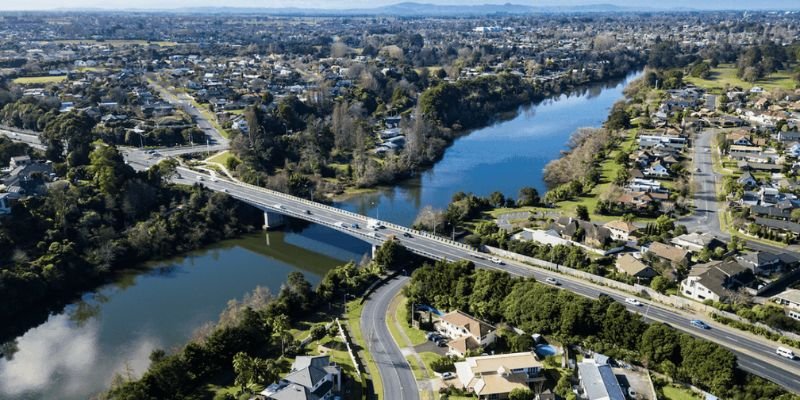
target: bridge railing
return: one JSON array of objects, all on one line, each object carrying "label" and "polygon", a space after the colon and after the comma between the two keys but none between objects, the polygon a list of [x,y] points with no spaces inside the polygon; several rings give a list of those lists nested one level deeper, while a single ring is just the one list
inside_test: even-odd
[{"label": "bridge railing", "polygon": [[[372,218],[346,210],[288,194],[239,181],[234,183],[254,190],[264,192],[276,197],[283,198],[289,201],[302,203],[311,206],[325,209],[334,212],[346,215],[360,220],[366,223]],[[380,221],[382,225],[401,231],[418,236],[428,238],[434,240],[469,251],[478,251],[476,248],[454,240],[434,235],[427,232],[416,230],[400,225],[384,221]],[[276,210],[277,212],[288,213],[287,210]],[[307,217],[301,215],[301,219]]]}]

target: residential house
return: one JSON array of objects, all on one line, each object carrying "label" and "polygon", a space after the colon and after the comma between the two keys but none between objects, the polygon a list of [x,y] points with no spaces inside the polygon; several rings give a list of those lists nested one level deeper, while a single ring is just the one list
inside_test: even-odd
[{"label": "residential house", "polygon": [[509,354],[469,357],[462,362],[455,362],[456,374],[461,385],[468,391],[473,393],[480,399],[506,399],[512,390],[520,388],[527,389],[532,385],[541,384],[547,379],[542,375],[543,365],[532,352],[522,352]]},{"label": "residential house", "polygon": [[789,309],[800,311],[800,290],[789,288],[778,294],[773,296],[771,299],[778,304],[783,306]]},{"label": "residential house", "polygon": [[651,254],[659,258],[667,261],[674,266],[681,265],[688,265],[690,256],[689,251],[678,247],[672,246],[658,242],[653,242],[647,247],[646,252],[647,254]]},{"label": "residential house", "polygon": [[622,388],[612,370],[611,366],[606,363],[602,363],[592,359],[578,363],[578,374],[583,395],[582,398],[590,400],[625,400],[626,396]]},{"label": "residential house", "polygon": [[699,301],[711,300],[716,301],[725,301],[731,292],[751,281],[750,269],[741,265],[736,260],[729,260],[725,261],[717,261],[705,264],[693,266],[689,276],[680,283],[680,292],[685,296],[693,299]]},{"label": "residential house", "polygon": [[466,355],[468,351],[478,349],[490,345],[496,340],[495,327],[492,325],[460,311],[456,310],[441,317],[437,329],[443,334],[451,339],[448,343],[449,353],[462,357]]},{"label": "residential house", "polygon": [[602,226],[610,231],[612,239],[617,240],[622,240],[627,241],[636,238],[635,234],[639,229],[632,223],[620,220],[616,220],[607,223]]},{"label": "residential house", "polygon": [[291,372],[278,382],[270,385],[260,393],[262,399],[275,400],[328,400],[334,398],[334,394],[341,391],[341,368],[330,361],[330,357],[326,355],[318,356],[298,356],[291,368]]},{"label": "residential house", "polygon": [[658,272],[631,254],[627,253],[617,257],[615,265],[618,271],[621,273],[641,279],[648,280],[658,276]]},{"label": "residential house", "polygon": [[670,176],[669,170],[660,162],[656,162],[643,170],[644,175],[649,177],[666,178]]},{"label": "residential house", "polygon": [[746,189],[750,189],[754,188],[758,185],[758,181],[755,178],[749,171],[745,171],[737,181],[740,184]]},{"label": "residential house", "polygon": [[612,241],[612,236],[610,230],[602,226],[586,221],[570,218],[572,217],[559,217],[549,228],[559,233],[562,238],[584,243],[589,246],[597,248],[602,248]]},{"label": "residential house", "polygon": [[777,255],[763,251],[754,252],[743,254],[735,257],[739,264],[752,270],[753,273],[757,275],[768,275],[780,271],[783,266],[782,260]]},{"label": "residential house", "polygon": [[13,195],[9,193],[0,193],[0,215],[10,214],[12,209],[12,201]]},{"label": "residential house", "polygon": [[694,232],[681,235],[676,237],[671,240],[672,244],[682,249],[694,252],[699,252],[704,249],[713,250],[718,247],[725,246],[725,243],[718,239],[713,234]]}]

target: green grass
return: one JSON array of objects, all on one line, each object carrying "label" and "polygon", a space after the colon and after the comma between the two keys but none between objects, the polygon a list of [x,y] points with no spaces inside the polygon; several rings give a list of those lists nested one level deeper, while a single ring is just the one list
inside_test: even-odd
[{"label": "green grass", "polygon": [[366,342],[363,336],[360,325],[360,317],[363,310],[363,304],[360,303],[360,300],[354,300],[348,303],[346,317],[349,332],[352,336],[352,339],[356,345],[362,349],[359,354],[366,364],[367,374],[370,378],[372,382],[373,391],[376,398],[380,398],[383,393],[381,377],[378,373],[377,365],[366,347]]},{"label": "green grass", "polygon": [[425,343],[427,340],[423,331],[409,326],[407,322],[409,310],[407,306],[407,299],[402,293],[397,296],[399,303],[396,312],[396,318],[405,334],[410,339],[412,347]]},{"label": "green grass", "polygon": [[419,366],[417,361],[415,357],[410,355],[404,357],[405,358],[411,369],[414,376],[417,381],[425,380],[427,378],[423,369]]},{"label": "green grass", "polygon": [[736,76],[737,69],[734,65],[728,64],[723,64],[711,70],[711,76],[707,79],[697,78],[689,76],[685,78],[686,81],[708,90],[720,93],[724,90],[726,86],[737,86],[747,90],[755,86],[759,86],[768,91],[776,89],[785,89],[789,90],[795,88],[796,83],[793,79],[790,71],[779,71],[753,83],[746,82]]},{"label": "green grass", "polygon": [[699,400],[702,398],[687,388],[683,388],[669,385],[662,388],[664,396],[667,400]]},{"label": "green grass", "polygon": [[44,85],[54,83],[59,83],[64,81],[68,77],[65,75],[59,75],[57,76],[49,76],[27,77],[22,77],[14,79],[13,82],[20,85]]},{"label": "green grass", "polygon": [[439,359],[440,355],[437,354],[432,352],[421,352],[419,354],[423,361],[425,365],[425,366],[429,371],[429,376],[433,377],[434,376],[433,371],[431,368],[431,363],[435,360]]},{"label": "green grass", "polygon": [[206,159],[205,161],[213,163],[217,163],[223,165],[223,166],[227,166],[228,159],[235,158],[235,157],[231,152],[226,150]]}]

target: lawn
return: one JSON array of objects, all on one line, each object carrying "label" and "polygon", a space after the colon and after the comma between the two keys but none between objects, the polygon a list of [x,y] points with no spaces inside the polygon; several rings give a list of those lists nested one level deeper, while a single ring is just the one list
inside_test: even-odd
[{"label": "lawn", "polygon": [[57,75],[55,76],[49,76],[27,77],[22,77],[14,79],[13,82],[20,85],[44,85],[54,83],[59,83],[67,79],[67,75]]},{"label": "lawn", "polygon": [[796,83],[792,78],[791,71],[779,71],[753,83],[747,82],[742,80],[736,76],[737,69],[734,65],[728,64],[721,64],[717,68],[713,68],[708,79],[697,78],[688,76],[684,79],[688,82],[715,92],[721,93],[727,86],[737,86],[747,90],[755,86],[761,87],[767,91],[777,89],[795,89]]},{"label": "lawn", "polygon": [[228,166],[227,165],[228,160],[236,157],[229,151],[223,151],[205,160],[207,162],[216,163],[220,164],[224,166]]},{"label": "lawn", "polygon": [[366,342],[363,336],[360,325],[360,317],[363,310],[363,305],[359,299],[348,302],[346,315],[348,332],[352,335],[352,339],[356,346],[361,348],[357,355],[366,362],[366,366],[367,370],[365,374],[372,380],[372,390],[376,398],[380,398],[383,392],[381,379],[378,373],[377,365],[369,352],[366,348]]},{"label": "lawn", "polygon": [[690,390],[686,388],[678,387],[669,385],[662,388],[664,396],[667,400],[699,400],[702,398]]},{"label": "lawn", "polygon": [[412,347],[426,342],[427,340],[423,331],[412,327],[408,325],[407,321],[409,309],[407,306],[407,299],[401,292],[396,298],[398,303],[397,306],[395,316],[390,316],[391,319],[395,319],[398,321],[401,328],[410,340]]}]

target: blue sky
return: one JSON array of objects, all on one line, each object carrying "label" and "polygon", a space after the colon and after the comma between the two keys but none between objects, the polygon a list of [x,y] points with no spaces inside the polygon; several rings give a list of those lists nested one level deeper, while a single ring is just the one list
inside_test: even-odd
[{"label": "blue sky", "polygon": [[[0,10],[48,10],[68,8],[96,8],[113,9],[136,8],[176,8],[201,6],[258,7],[304,7],[327,8],[368,8],[401,2],[406,0],[247,0],[172,0],[167,2],[161,0],[0,0]],[[544,0],[540,1],[522,0],[518,1],[510,0],[413,0],[419,2],[427,2],[441,4],[485,4],[489,3],[500,4],[508,2],[529,5],[550,5],[614,4],[624,6],[645,6],[659,9],[681,7],[700,9],[748,9],[757,8],[800,9],[800,1],[796,0],[670,0],[648,1],[624,0]]]}]

